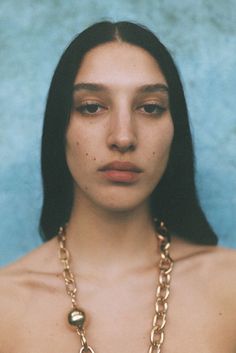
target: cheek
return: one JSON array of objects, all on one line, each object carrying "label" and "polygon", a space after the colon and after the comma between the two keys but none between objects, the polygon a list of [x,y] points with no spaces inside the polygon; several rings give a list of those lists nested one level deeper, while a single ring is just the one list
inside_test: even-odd
[{"label": "cheek", "polygon": [[153,168],[155,171],[164,172],[165,169],[168,161],[174,134],[174,130],[172,122],[166,128],[161,131],[161,133],[157,133],[155,137],[152,142],[152,148],[150,148],[149,157],[152,160],[153,164]]},{"label": "cheek", "polygon": [[155,132],[157,133],[153,132],[153,137],[152,141],[153,145],[152,151],[152,155],[155,159],[155,157],[163,155],[163,156],[168,155],[170,150],[173,139],[174,133],[174,128],[173,123],[171,119],[169,119],[163,127]]},{"label": "cheek", "polygon": [[69,127],[66,133],[66,138],[65,151],[67,164],[70,171],[73,176],[75,172],[77,167],[81,164],[81,161],[83,164],[86,157],[86,151],[83,155],[82,150],[83,144],[80,137],[77,132],[77,129],[73,129],[69,124]]},{"label": "cheek", "polygon": [[66,137],[66,148],[65,146],[66,154],[66,159],[68,167],[72,174],[73,175],[83,174],[97,161],[96,149],[94,149],[93,143],[88,143],[89,139],[85,136],[81,136],[81,134],[75,133],[72,129],[67,132]]}]

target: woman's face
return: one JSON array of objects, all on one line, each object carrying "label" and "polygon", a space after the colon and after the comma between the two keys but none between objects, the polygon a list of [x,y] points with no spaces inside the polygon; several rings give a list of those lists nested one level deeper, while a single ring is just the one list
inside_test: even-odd
[{"label": "woman's face", "polygon": [[85,56],[75,79],[73,101],[70,119],[66,135],[66,157],[69,169],[74,180],[74,189],[75,197],[79,202],[88,201],[93,205],[109,210],[126,211],[148,203],[150,195],[160,180],[166,167],[174,132],[172,120],[169,109],[167,83],[155,59],[142,48],[121,42],[109,42],[90,50]]}]

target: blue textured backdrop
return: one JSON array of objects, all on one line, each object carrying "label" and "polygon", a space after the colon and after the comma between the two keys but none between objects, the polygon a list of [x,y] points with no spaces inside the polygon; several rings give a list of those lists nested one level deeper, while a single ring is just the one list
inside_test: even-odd
[{"label": "blue textured backdrop", "polygon": [[114,2],[107,0],[92,1],[36,0],[1,0],[0,9],[0,74],[1,80],[0,97],[1,101],[0,130],[0,225],[0,265],[6,264],[22,255],[40,243],[37,227],[41,203],[41,184],[39,168],[39,155],[42,120],[47,92],[52,73],[62,51],[76,33],[96,21],[104,19],[120,20],[127,19],[147,24],[171,50],[179,67],[183,80],[188,101],[197,158],[197,184],[202,205],[212,225],[220,237],[220,243],[226,246],[236,247],[236,195],[236,171],[235,140],[236,134],[235,101],[236,73],[235,67],[236,39],[236,2],[232,0],[223,1],[219,0],[145,0],[121,0]]}]

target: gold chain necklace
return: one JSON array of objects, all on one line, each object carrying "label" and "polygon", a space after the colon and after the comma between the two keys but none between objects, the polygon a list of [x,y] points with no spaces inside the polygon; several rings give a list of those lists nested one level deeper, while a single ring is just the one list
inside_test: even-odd
[{"label": "gold chain necklace", "polygon": [[[173,261],[169,254],[170,241],[169,240],[169,234],[163,222],[161,222],[156,234],[159,244],[161,258],[159,264],[159,275],[158,284],[156,292],[155,311],[150,337],[150,345],[148,353],[161,353],[161,348],[164,341],[164,330],[166,323],[166,318],[168,307],[167,299],[168,299],[170,291],[170,275],[173,268]],[[67,294],[71,297],[72,309],[68,315],[68,320],[69,324],[75,327],[76,332],[80,338],[81,346],[79,353],[95,353],[93,349],[89,346],[87,341],[84,327],[85,321],[85,315],[84,311],[80,309],[77,303],[76,298],[77,289],[74,275],[71,270],[70,265],[70,254],[66,246],[66,231],[65,227],[60,227],[58,235],[59,249],[59,258],[63,266],[63,276]]]}]

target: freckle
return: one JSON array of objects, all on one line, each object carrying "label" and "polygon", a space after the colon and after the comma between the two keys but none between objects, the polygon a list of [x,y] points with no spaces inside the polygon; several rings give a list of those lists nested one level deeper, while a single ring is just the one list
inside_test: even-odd
[{"label": "freckle", "polygon": [[77,140],[76,145],[79,146],[79,142]]},{"label": "freckle", "polygon": [[95,161],[96,159],[94,156],[93,160]]},{"label": "freckle", "polygon": [[85,186],[85,190],[88,190],[88,188],[89,187]]},{"label": "freckle", "polygon": [[86,153],[86,156],[88,156],[88,153]]},{"label": "freckle", "polygon": [[154,152],[151,154],[155,155],[157,153]]},{"label": "freckle", "polygon": [[222,313],[220,312],[217,314],[220,316],[222,316]]}]

